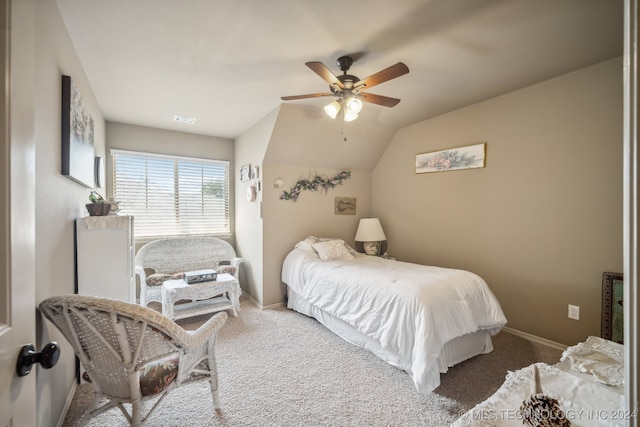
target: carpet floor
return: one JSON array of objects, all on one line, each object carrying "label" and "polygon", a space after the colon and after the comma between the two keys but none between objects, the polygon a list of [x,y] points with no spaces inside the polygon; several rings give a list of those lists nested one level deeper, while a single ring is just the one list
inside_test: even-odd
[{"label": "carpet floor", "polygon": [[[478,356],[457,365],[441,376],[441,385],[429,395],[418,394],[408,374],[385,363],[373,355],[342,340],[313,319],[284,308],[261,311],[245,299],[241,299],[242,310],[237,318],[230,316],[220,333],[217,346],[221,410],[213,411],[208,382],[204,381],[180,387],[170,393],[147,421],[146,426],[258,426],[262,427],[307,426],[447,426],[462,413],[488,397],[502,384],[507,373],[539,361],[551,364],[559,361],[562,351],[503,332],[494,337],[494,352]],[[94,398],[91,384],[84,383],[79,385],[62,426],[74,426]],[[129,424],[117,408],[91,419],[89,426],[125,426]],[[187,329],[194,329],[207,319],[201,317],[177,321]]]}]

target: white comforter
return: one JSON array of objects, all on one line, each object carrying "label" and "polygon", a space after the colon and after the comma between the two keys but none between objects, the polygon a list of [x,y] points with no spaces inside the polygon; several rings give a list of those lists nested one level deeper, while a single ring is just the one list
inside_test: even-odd
[{"label": "white comforter", "polygon": [[315,252],[295,249],[288,254],[283,264],[282,279],[289,287],[313,305],[349,324],[361,333],[379,341],[384,348],[398,355],[397,366],[406,371],[411,375],[418,391],[430,392],[440,384],[437,360],[444,344],[454,338],[483,329],[495,335],[506,323],[506,319],[497,300],[481,277],[466,271],[421,265],[362,255],[351,261],[342,260],[322,261]]}]

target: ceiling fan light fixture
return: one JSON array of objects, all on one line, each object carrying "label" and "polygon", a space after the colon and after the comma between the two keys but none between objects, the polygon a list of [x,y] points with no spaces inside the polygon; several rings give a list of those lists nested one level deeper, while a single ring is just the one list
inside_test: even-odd
[{"label": "ceiling fan light fixture", "polygon": [[343,120],[346,122],[350,122],[358,118],[358,114],[347,110],[345,110],[343,116]]},{"label": "ceiling fan light fixture", "polygon": [[328,116],[334,119],[336,118],[340,110],[341,106],[339,102],[335,100],[328,104],[324,107],[324,110]]},{"label": "ceiling fan light fixture", "polygon": [[304,64],[328,84],[330,92],[281,97],[284,101],[331,96],[338,98],[324,107],[326,114],[333,119],[340,115],[345,122],[355,120],[363,107],[363,101],[387,107],[393,107],[399,103],[400,99],[366,93],[362,91],[409,73],[409,69],[404,63],[400,62],[362,79],[348,73],[354,59],[349,56],[343,56],[337,59],[337,65],[344,74],[337,76],[322,63],[317,61],[308,62]]},{"label": "ceiling fan light fixture", "polygon": [[363,104],[361,100],[355,97],[350,97],[346,99],[345,104],[345,113],[347,112],[355,114],[357,118],[357,114],[361,111]]}]

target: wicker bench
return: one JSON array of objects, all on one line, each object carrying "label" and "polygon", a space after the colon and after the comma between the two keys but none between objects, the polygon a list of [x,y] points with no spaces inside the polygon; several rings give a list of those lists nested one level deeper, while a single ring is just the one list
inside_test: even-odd
[{"label": "wicker bench", "polygon": [[214,269],[220,273],[225,272],[231,274],[238,280],[239,276],[239,268],[244,259],[236,257],[236,252],[228,242],[214,237],[193,237],[172,238],[156,240],[145,244],[137,253],[135,259],[135,270],[140,282],[140,305],[145,306],[152,302],[162,302],[162,285],[164,281],[179,278],[180,273],[206,269]]}]

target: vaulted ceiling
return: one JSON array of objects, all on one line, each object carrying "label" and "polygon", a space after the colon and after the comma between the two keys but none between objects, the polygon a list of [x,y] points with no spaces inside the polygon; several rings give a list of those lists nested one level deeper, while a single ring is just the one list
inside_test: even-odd
[{"label": "vaulted ceiling", "polygon": [[[375,87],[370,92],[402,99],[393,109],[366,103],[359,119],[383,127],[398,128],[623,54],[623,0],[213,0],[56,0],[97,100],[106,120],[235,139],[282,102],[280,96],[327,92],[328,85],[304,65],[309,61],[321,61],[337,74],[336,58],[349,54],[356,60],[349,72],[363,78],[400,61],[409,67],[410,73]],[[286,102],[320,108],[332,99],[317,98]],[[174,113],[197,117],[195,125],[177,123],[173,119]]]}]

